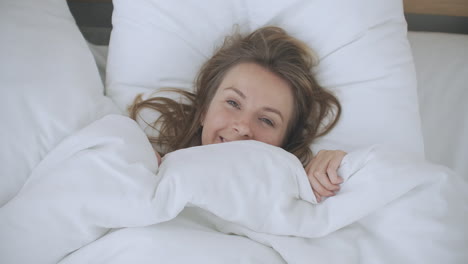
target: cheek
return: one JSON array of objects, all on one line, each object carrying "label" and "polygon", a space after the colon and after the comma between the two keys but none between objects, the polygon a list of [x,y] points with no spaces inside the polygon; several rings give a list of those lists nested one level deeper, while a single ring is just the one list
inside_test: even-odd
[{"label": "cheek", "polygon": [[222,126],[229,117],[227,113],[221,109],[215,109],[217,108],[213,109],[211,110],[213,111],[208,111],[204,124],[204,127],[206,127],[210,129]]},{"label": "cheek", "polygon": [[284,141],[285,133],[279,130],[273,130],[261,128],[255,131],[255,140],[279,147],[282,147]]},{"label": "cheek", "polygon": [[215,138],[214,137],[215,133],[220,130],[224,127],[226,126],[226,122],[229,118],[226,114],[222,109],[210,108],[207,112],[204,119],[201,138],[202,142],[201,141],[202,145],[206,145],[212,143],[211,141]]}]

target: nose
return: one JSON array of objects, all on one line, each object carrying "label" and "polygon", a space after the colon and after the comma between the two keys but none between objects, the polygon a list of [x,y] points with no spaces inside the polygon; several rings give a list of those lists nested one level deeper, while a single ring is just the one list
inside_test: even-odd
[{"label": "nose", "polygon": [[243,118],[241,119],[239,119],[234,122],[233,123],[233,128],[236,133],[239,137],[239,139],[243,140],[248,139],[252,139],[253,135],[251,125],[249,121],[247,119]]}]

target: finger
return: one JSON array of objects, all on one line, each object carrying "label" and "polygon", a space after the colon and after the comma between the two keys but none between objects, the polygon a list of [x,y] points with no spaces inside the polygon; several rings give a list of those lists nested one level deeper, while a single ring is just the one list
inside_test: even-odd
[{"label": "finger", "polygon": [[339,184],[343,182],[343,178],[338,175],[337,173],[338,169],[340,166],[343,159],[346,154],[347,153],[343,152],[336,156],[335,156],[330,160],[329,165],[327,169],[327,173],[331,182],[334,184]]},{"label": "finger", "polygon": [[321,200],[322,200],[320,195],[313,190],[313,192],[316,198],[317,202],[319,202],[320,204]]},{"label": "finger", "polygon": [[332,183],[330,180],[325,168],[323,169],[319,169],[319,171],[317,171],[313,172],[314,177],[316,178],[323,187],[329,191],[336,191],[340,189],[340,186]]},{"label": "finger", "polygon": [[[306,168],[308,175],[314,177],[319,182],[315,184],[321,195],[328,196],[334,195],[336,191],[340,190],[340,186],[332,184],[327,175],[326,171],[329,161],[333,156],[334,152],[322,150],[317,154]],[[327,189],[324,192],[323,189]]]},{"label": "finger", "polygon": [[339,186],[333,184],[328,177],[327,173],[327,169],[329,162],[331,158],[330,156],[330,152],[321,150],[317,155],[311,162],[311,166],[307,172],[310,174],[312,173],[316,179],[320,182],[323,187],[330,191],[334,191],[340,188],[339,187]]},{"label": "finger", "polygon": [[337,174],[338,167],[336,164],[332,163],[330,163],[330,165],[327,169],[327,174],[329,178],[331,183],[337,185],[342,183],[344,179]]},{"label": "finger", "polygon": [[331,191],[338,191],[340,188],[339,184],[344,181],[337,175],[337,170],[343,158],[346,153],[342,154],[336,151],[325,151],[321,157],[318,157],[319,159],[317,164],[319,164],[316,169],[317,173],[316,177],[324,187]]},{"label": "finger", "polygon": [[[317,193],[314,188],[311,182],[311,179],[309,177],[313,177],[308,174],[307,176],[308,176],[310,185],[317,202],[320,203],[322,199],[320,195],[320,194]],[[305,169],[307,173],[308,171],[309,173],[312,163],[313,162],[310,162],[306,167]]]},{"label": "finger", "polygon": [[334,192],[330,191],[323,187],[320,183],[313,175],[309,175],[309,181],[313,190],[318,194],[321,196],[324,196],[329,197],[334,195]]}]

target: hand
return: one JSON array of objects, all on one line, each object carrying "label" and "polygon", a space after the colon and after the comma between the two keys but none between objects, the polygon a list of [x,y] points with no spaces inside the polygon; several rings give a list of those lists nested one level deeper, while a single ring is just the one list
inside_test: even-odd
[{"label": "hand", "polygon": [[327,197],[334,196],[340,189],[340,184],[344,181],[339,175],[338,177],[337,171],[340,165],[342,160],[347,153],[343,151],[339,150],[320,150],[317,154],[306,167],[306,171],[312,188],[318,202],[321,202],[322,197]]}]

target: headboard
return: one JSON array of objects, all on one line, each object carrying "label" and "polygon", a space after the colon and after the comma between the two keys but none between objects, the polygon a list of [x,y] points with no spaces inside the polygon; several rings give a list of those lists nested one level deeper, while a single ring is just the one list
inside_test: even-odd
[{"label": "headboard", "polygon": [[408,23],[408,29],[412,31],[429,31],[453,33],[468,34],[468,0],[404,0],[404,6],[406,19]]},{"label": "headboard", "polygon": [[457,16],[464,17],[468,17],[468,0],[404,0],[404,5],[405,13],[418,14],[434,15]]},{"label": "headboard", "polygon": [[[408,29],[411,31],[429,31],[468,34],[468,0],[403,0],[405,12],[405,16],[408,23]],[[112,0],[67,0],[72,13],[76,20],[78,25],[85,36],[89,41],[95,44],[102,45],[108,44],[111,28],[111,17],[113,8],[112,4]]]},{"label": "headboard", "polygon": [[[404,8],[406,13],[424,14],[436,15],[459,16],[468,17],[468,0],[403,0],[404,4]],[[112,0],[67,0],[67,2],[78,3],[112,3]]]}]

